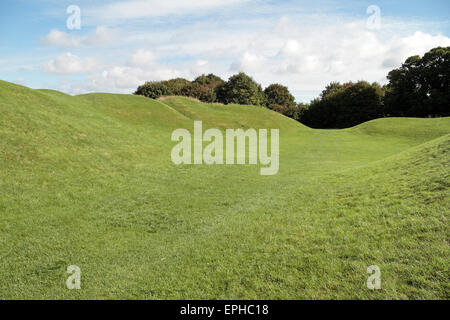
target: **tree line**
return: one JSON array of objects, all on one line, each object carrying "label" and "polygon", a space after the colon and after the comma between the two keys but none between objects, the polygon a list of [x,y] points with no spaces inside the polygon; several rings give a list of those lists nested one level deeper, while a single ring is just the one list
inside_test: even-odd
[{"label": "tree line", "polygon": [[226,81],[213,74],[202,75],[191,81],[180,78],[155,82],[147,82],[137,88],[135,94],[155,99],[165,96],[175,95],[192,97],[208,103],[237,104],[263,106],[285,115],[313,128],[347,128],[374,119],[384,117],[441,117],[450,116],[450,47],[437,47],[426,53],[423,57],[415,56],[408,58],[400,67],[389,72],[387,77],[389,81],[387,85],[382,86],[377,83],[369,83],[365,81],[349,82],[345,83],[333,82],[326,86],[319,97],[307,104],[295,102],[295,98],[289,91],[287,87],[280,84],[272,84],[263,90],[262,86],[251,77],[242,72],[232,76]]}]

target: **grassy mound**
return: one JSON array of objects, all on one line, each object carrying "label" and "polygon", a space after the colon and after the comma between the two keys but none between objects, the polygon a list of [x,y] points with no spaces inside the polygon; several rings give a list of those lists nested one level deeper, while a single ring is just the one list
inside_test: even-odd
[{"label": "grassy mound", "polygon": [[[449,216],[449,173],[450,119],[379,119],[345,130],[313,130],[269,110],[252,106],[228,106],[200,103],[190,99],[175,97],[159,101],[131,95],[91,94],[72,97],[52,90],[34,90],[0,81],[0,289],[0,298],[80,298],[95,299],[116,298],[151,299],[174,298],[228,298],[232,299],[301,298],[448,298]],[[202,120],[206,128],[280,128],[280,172],[274,176],[259,176],[259,167],[250,165],[230,166],[174,166],[170,159],[172,131],[177,128],[193,128],[193,120]],[[82,290],[67,290],[65,284],[68,265],[78,265],[82,271]],[[381,268],[382,290],[370,291],[365,285],[370,264]]]}]

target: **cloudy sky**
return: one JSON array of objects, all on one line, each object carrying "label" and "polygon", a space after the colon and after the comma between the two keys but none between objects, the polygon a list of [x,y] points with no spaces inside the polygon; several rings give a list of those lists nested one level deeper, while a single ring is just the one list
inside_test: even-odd
[{"label": "cloudy sky", "polygon": [[[77,0],[0,0],[0,79],[25,85],[34,88],[50,88],[73,94],[89,92],[108,92],[131,93],[139,85],[148,80],[162,80],[177,77],[192,79],[203,73],[214,73],[226,79],[231,75],[241,71],[248,73],[264,87],[274,82],[287,85],[298,101],[309,102],[331,81],[367,80],[385,83],[387,73],[411,55],[422,54],[435,46],[450,46],[450,0],[406,1],[371,0],[367,1],[301,0],[268,1],[264,0],[131,0],[127,1]],[[78,8],[80,25],[78,29]]]}]

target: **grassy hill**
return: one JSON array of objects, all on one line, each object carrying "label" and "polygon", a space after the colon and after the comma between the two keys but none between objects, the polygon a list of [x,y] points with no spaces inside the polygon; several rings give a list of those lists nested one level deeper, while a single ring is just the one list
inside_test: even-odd
[{"label": "grassy hill", "polygon": [[[130,299],[268,299],[381,298],[409,299],[449,298],[449,245],[450,181],[449,176],[450,118],[434,119],[393,118],[375,120],[346,130],[313,130],[270,110],[249,106],[203,104],[187,98],[175,97],[159,101],[131,95],[95,94],[72,96],[49,90],[34,90],[0,81],[0,272],[0,298]],[[193,128],[193,120],[202,120],[205,128],[280,128],[280,170],[276,176],[260,176],[258,166],[196,165],[175,166],[169,157],[174,143],[169,138],[175,128]],[[82,270],[82,290],[66,290],[66,267],[77,264]],[[382,289],[373,291],[366,288],[367,268],[372,264],[381,268]]]}]

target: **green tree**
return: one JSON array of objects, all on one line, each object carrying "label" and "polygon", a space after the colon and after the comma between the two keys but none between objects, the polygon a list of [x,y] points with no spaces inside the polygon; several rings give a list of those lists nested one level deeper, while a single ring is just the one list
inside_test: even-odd
[{"label": "green tree", "polygon": [[292,108],[296,106],[294,97],[289,91],[287,87],[279,84],[270,84],[264,91],[265,99],[265,103],[268,108],[274,109],[273,105],[277,105],[285,107],[287,109]]},{"label": "green tree", "polygon": [[173,94],[169,88],[168,89],[167,85],[161,82],[146,82],[145,84],[138,87],[134,94],[139,95],[141,95],[149,98],[156,99],[162,96],[166,96],[171,95]]},{"label": "green tree", "polygon": [[216,86],[225,82],[224,80],[217,76],[213,74],[211,74],[205,75],[203,74],[197,78],[192,82],[197,83],[203,86]]},{"label": "green tree", "polygon": [[260,85],[257,83],[250,77],[244,73],[239,73],[239,74],[231,76],[228,81],[224,84],[218,87],[217,97],[220,102],[227,104],[231,104],[258,105],[262,105],[264,101],[264,94]]},{"label": "green tree", "polygon": [[188,95],[183,93],[188,92],[190,91],[185,88],[191,86],[191,82],[183,78],[174,78],[176,79],[172,79],[165,81],[163,81],[163,84],[167,86],[169,89],[172,95],[181,96],[183,95],[186,96]]},{"label": "green tree", "polygon": [[320,97],[323,98],[324,98],[330,94],[339,90],[344,87],[343,86],[340,82],[331,82],[331,83],[327,85],[323,91],[321,93]]},{"label": "green tree", "polygon": [[344,128],[353,126],[383,116],[382,91],[380,86],[376,83],[370,84],[364,81],[360,81],[356,83],[349,82],[343,85],[312,101],[309,107],[305,110],[301,116],[300,121],[309,126],[316,128]]},{"label": "green tree", "polygon": [[201,95],[201,86],[197,83],[193,83],[189,82],[182,87],[179,95],[196,98],[196,99],[200,99]]},{"label": "green tree", "polygon": [[422,57],[418,56],[412,56],[405,61],[400,68],[392,70],[388,75],[389,84],[387,86],[385,100],[385,113],[390,116],[415,116],[419,117],[436,116],[450,116],[450,47],[443,48],[439,47],[431,50]]},{"label": "green tree", "polygon": [[290,106],[286,107],[278,104],[272,105],[271,109],[295,120],[299,121],[303,115],[307,108],[307,105],[301,103],[299,104],[294,104]]},{"label": "green tree", "polygon": [[219,87],[225,83],[225,81],[219,77],[213,74],[204,75],[204,74],[195,79],[192,83],[200,85],[200,92],[198,97],[201,101],[206,102],[217,102],[217,92]]}]

